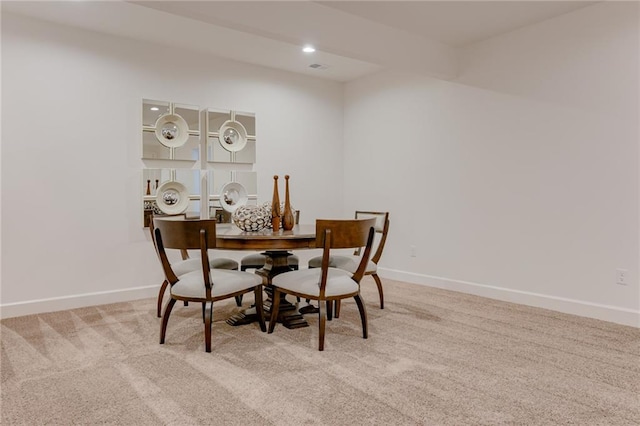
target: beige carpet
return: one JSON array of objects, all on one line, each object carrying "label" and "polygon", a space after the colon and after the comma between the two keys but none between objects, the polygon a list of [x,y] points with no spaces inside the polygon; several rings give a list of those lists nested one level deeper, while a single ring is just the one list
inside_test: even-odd
[{"label": "beige carpet", "polygon": [[386,309],[379,310],[374,282],[366,278],[362,285],[370,322],[370,339],[362,340],[356,303],[344,303],[341,318],[328,323],[325,352],[317,352],[317,317],[308,315],[312,327],[290,330],[278,325],[273,335],[261,333],[256,325],[229,327],[223,320],[237,309],[232,301],[216,305],[212,353],[205,353],[200,306],[175,307],[169,326],[166,345],[158,345],[159,324],[153,299],[2,320],[1,325],[1,425],[71,425],[118,424],[127,425],[192,424],[225,425],[373,424],[384,425],[640,425],[640,329],[446,291],[386,280]]}]

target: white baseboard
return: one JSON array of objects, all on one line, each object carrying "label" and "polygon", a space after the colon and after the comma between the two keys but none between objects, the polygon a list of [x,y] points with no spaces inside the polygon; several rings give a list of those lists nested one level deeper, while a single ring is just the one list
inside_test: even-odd
[{"label": "white baseboard", "polygon": [[[510,289],[470,282],[456,280],[383,268],[378,268],[379,275],[384,278],[471,294],[494,299],[548,309],[560,312],[597,319],[640,328],[640,311],[541,294]],[[130,301],[157,296],[158,286],[150,286],[111,291],[84,294],[57,298],[43,299],[0,305],[0,319],[91,306]]]},{"label": "white baseboard", "polygon": [[158,292],[159,286],[138,287],[128,289],[100,292],[83,294],[56,298],[42,299],[16,303],[12,303],[0,305],[0,319],[42,313],[99,305],[137,300],[157,296]]},{"label": "white baseboard", "polygon": [[640,311],[612,306],[553,296],[516,290],[470,282],[456,280],[384,268],[378,268],[379,275],[383,278],[461,292],[494,299],[547,309],[570,314],[597,319],[630,326],[640,328]]}]

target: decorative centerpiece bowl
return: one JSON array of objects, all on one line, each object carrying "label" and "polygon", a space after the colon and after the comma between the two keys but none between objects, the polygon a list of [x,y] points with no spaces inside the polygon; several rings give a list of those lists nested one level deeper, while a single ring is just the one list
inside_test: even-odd
[{"label": "decorative centerpiece bowl", "polygon": [[232,215],[232,220],[234,224],[244,231],[252,232],[253,231],[259,231],[265,228],[268,224],[271,225],[271,215],[270,210],[266,210],[264,206],[252,205],[245,205],[237,208]]}]

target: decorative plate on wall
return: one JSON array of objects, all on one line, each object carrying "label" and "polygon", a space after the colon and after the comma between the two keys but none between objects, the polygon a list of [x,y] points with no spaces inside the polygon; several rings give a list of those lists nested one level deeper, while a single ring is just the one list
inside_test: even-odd
[{"label": "decorative plate on wall", "polygon": [[159,209],[166,214],[173,215],[182,213],[187,209],[189,202],[189,196],[187,188],[181,183],[174,181],[166,181],[158,188],[156,196],[156,203]]},{"label": "decorative plate on wall", "polygon": [[246,205],[248,198],[246,188],[242,184],[235,182],[230,182],[223,186],[220,193],[220,202],[221,206],[225,211],[233,213],[238,207]]},{"label": "decorative plate on wall", "polygon": [[188,125],[184,118],[176,114],[166,114],[159,117],[155,125],[155,135],[159,142],[165,146],[171,148],[176,148],[185,144],[189,137],[188,129]]},{"label": "decorative plate on wall", "polygon": [[240,122],[228,120],[220,127],[218,139],[221,146],[226,150],[232,152],[243,150],[247,142],[247,133],[245,127]]}]

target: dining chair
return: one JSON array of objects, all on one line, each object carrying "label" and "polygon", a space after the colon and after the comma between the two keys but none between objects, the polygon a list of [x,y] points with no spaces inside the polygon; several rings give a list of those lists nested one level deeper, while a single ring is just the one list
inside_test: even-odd
[{"label": "dining chair", "polygon": [[[377,273],[377,266],[383,252],[386,241],[389,228],[389,212],[355,211],[355,219],[375,218],[375,230],[379,237],[374,245],[374,253],[368,263],[364,274],[372,276],[376,283],[378,289],[380,304],[380,308],[384,310],[384,296],[382,283],[380,278]],[[329,266],[345,270],[353,273],[358,266],[361,258],[360,253],[360,249],[356,249],[352,255],[337,255],[330,258]],[[309,260],[308,265],[309,268],[319,268],[323,259],[320,255]],[[338,300],[335,309],[334,316],[339,318],[340,309],[340,305]]]},{"label": "dining chair", "polygon": [[[316,221],[316,248],[322,248],[323,252],[320,268],[304,269],[287,272],[275,276],[272,281],[273,293],[269,329],[269,333],[273,333],[277,320],[281,294],[288,294],[301,298],[318,301],[319,329],[319,350],[324,351],[325,333],[327,314],[332,302],[353,297],[358,307],[362,324],[363,338],[368,338],[368,331],[366,310],[360,294],[360,282],[365,272],[370,256],[375,233],[375,218],[370,219],[324,220],[320,219]],[[363,249],[359,264],[353,272],[328,266],[332,249],[352,249],[356,248]],[[328,308],[323,308],[323,302]]]},{"label": "dining chair", "polygon": [[[179,276],[199,269],[201,265],[200,259],[194,258],[190,258],[187,250],[180,250],[181,254],[182,260],[173,263],[174,272]],[[211,267],[217,269],[238,270],[239,265],[237,261],[229,258],[215,258],[211,260]],[[157,317],[161,318],[162,304],[167,286],[169,285],[168,281],[165,279],[162,284],[159,291],[157,301]],[[154,247],[158,254],[158,250],[154,233],[154,216],[152,215],[150,219],[149,226]],[[175,220],[185,220],[187,215],[181,214],[182,215],[162,216],[155,216],[155,218],[159,218]],[[237,306],[241,306],[241,299],[236,299]]]},{"label": "dining chair", "polygon": [[[262,278],[258,275],[245,272],[210,268],[212,263],[209,256],[209,249],[216,249],[216,221],[208,219],[204,220],[170,220],[154,219],[154,235],[166,280],[170,287],[170,298],[166,305],[162,318],[160,337],[160,344],[164,344],[168,321],[173,307],[178,300],[202,303],[202,312],[204,324],[205,340],[205,352],[211,352],[211,333],[213,314],[213,302],[234,297],[253,291],[255,299],[256,311],[260,328],[264,332],[266,328],[264,319],[262,295]],[[177,274],[166,253],[166,249],[191,250],[200,250],[200,268],[182,275]]]}]

